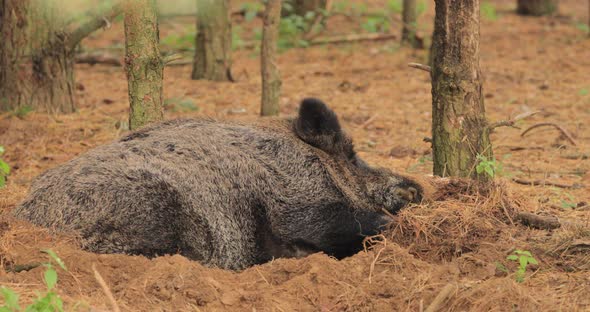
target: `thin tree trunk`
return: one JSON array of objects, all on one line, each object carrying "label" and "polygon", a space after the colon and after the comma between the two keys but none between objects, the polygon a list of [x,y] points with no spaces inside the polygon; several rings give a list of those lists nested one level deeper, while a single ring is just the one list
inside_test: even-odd
[{"label": "thin tree trunk", "polygon": [[517,0],[517,13],[523,15],[529,15],[536,16],[549,15],[556,12],[558,8],[558,0]]},{"label": "thin tree trunk", "polygon": [[231,65],[232,39],[229,0],[197,0],[197,29],[195,55],[193,67],[192,78],[196,80],[201,79],[217,81],[233,81],[231,73]]},{"label": "thin tree trunk", "polygon": [[414,48],[419,47],[419,42],[416,36],[417,23],[417,19],[416,0],[403,0],[402,21],[403,21],[402,30],[401,40],[402,44],[407,44]]},{"label": "thin tree trunk", "polygon": [[28,1],[22,0],[0,0],[0,37],[2,41],[0,45],[0,111],[6,111],[13,110],[24,104],[26,96],[24,88],[25,80],[23,70],[21,64],[21,59],[25,55],[27,46]]},{"label": "thin tree trunk", "polygon": [[281,6],[281,0],[267,0],[263,23],[263,28],[261,54],[262,95],[261,112],[261,116],[270,116],[279,114],[279,104],[281,84],[280,73],[277,65],[276,54],[279,29]]},{"label": "thin tree trunk", "polygon": [[484,100],[482,94],[482,83],[479,65],[479,32],[480,9],[478,0],[435,0],[436,11],[433,41],[433,64],[431,73],[432,83],[433,111],[433,138],[434,174],[441,176],[456,176],[465,177],[469,176],[483,180],[487,179],[485,173],[478,176],[475,169],[478,155],[484,156],[491,160],[493,156],[485,115]]},{"label": "thin tree trunk", "polygon": [[124,21],[126,49],[126,55],[125,59],[130,105],[129,127],[133,130],[141,127],[149,123],[163,119],[162,95],[163,85],[163,64],[159,49],[159,33],[155,0],[129,0],[125,9],[125,17]]}]

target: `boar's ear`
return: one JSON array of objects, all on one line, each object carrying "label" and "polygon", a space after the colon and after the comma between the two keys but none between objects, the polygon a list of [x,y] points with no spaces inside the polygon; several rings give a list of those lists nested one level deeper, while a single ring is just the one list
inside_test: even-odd
[{"label": "boar's ear", "polygon": [[320,100],[312,98],[308,98],[303,100],[300,106],[299,114],[294,124],[296,134],[304,141],[313,146],[321,149],[329,153],[335,153],[341,150],[340,145],[344,141],[345,136],[342,131],[336,114],[331,110]]}]

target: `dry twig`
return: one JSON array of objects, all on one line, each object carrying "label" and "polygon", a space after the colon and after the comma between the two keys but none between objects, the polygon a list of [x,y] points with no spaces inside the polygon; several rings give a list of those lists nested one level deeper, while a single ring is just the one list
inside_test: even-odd
[{"label": "dry twig", "polygon": [[525,130],[521,135],[521,137],[524,137],[527,133],[536,128],[546,126],[552,126],[559,130],[563,135],[572,145],[577,146],[576,142],[570,134],[562,127],[561,126],[554,123],[550,123],[546,122],[548,123],[539,123],[532,126]]},{"label": "dry twig", "polygon": [[433,301],[428,307],[425,311],[426,312],[434,312],[439,311],[442,307],[448,300],[456,291],[458,286],[453,283],[449,283],[440,291]]},{"label": "dry twig", "polygon": [[505,120],[493,123],[488,126],[488,128],[491,132],[495,128],[503,126],[511,127],[519,129],[521,129],[515,126],[515,123],[519,121],[528,118],[540,112],[538,111],[534,111],[530,112],[526,112],[518,115],[511,119],[507,120]]},{"label": "dry twig", "polygon": [[560,188],[574,189],[578,189],[583,187],[583,185],[577,184],[575,183],[572,185],[565,184],[547,181],[535,180],[528,180],[517,178],[513,178],[512,181],[519,184],[534,186],[552,186]]},{"label": "dry twig", "polygon": [[111,304],[114,312],[119,312],[121,311],[112,293],[104,280],[100,274],[97,270],[95,264],[93,264],[92,267],[93,273],[94,271],[94,276],[97,281],[101,287],[107,298]]},{"label": "dry twig", "polygon": [[422,70],[427,72],[431,72],[431,67],[429,66],[417,63],[408,63],[408,66],[414,68]]}]

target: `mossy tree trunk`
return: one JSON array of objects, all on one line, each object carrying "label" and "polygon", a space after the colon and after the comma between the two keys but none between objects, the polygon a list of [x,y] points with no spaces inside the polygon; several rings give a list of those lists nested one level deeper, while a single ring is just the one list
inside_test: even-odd
[{"label": "mossy tree trunk", "polygon": [[263,28],[261,52],[262,95],[261,112],[261,116],[271,116],[279,114],[279,104],[281,84],[280,72],[277,65],[276,54],[279,29],[281,6],[281,0],[267,0],[263,23]]},{"label": "mossy tree trunk", "polygon": [[195,52],[192,75],[192,79],[198,80],[201,79],[217,81],[233,81],[231,73],[232,34],[231,32],[230,7],[229,0],[197,0],[197,28]]},{"label": "mossy tree trunk", "polygon": [[448,176],[471,177],[483,180],[488,178],[484,175],[477,175],[475,168],[478,161],[476,156],[480,155],[492,159],[492,149],[486,120],[479,63],[479,32],[480,9],[478,0],[435,0],[436,11],[433,41],[433,64],[431,73],[433,105],[433,122],[432,126],[433,138],[434,174],[440,176]]},{"label": "mossy tree trunk", "polygon": [[0,111],[6,111],[13,110],[24,104],[26,99],[24,86],[25,82],[23,66],[21,62],[26,52],[27,45],[28,1],[24,0],[0,0],[0,37],[2,41],[0,44]]},{"label": "mossy tree trunk", "polygon": [[155,0],[128,0],[126,4],[124,21],[126,54],[125,63],[128,82],[128,89],[130,104],[130,110],[129,123],[130,129],[137,129],[149,123],[163,119],[163,63],[159,48],[159,32]]},{"label": "mossy tree trunk", "polygon": [[536,16],[549,15],[556,12],[558,8],[558,0],[517,0],[517,13],[523,15],[529,15]]},{"label": "mossy tree trunk", "polygon": [[401,40],[402,44],[406,44],[414,48],[418,48],[420,46],[419,41],[416,35],[417,23],[417,15],[416,0],[403,0],[402,19],[403,24],[402,29]]}]

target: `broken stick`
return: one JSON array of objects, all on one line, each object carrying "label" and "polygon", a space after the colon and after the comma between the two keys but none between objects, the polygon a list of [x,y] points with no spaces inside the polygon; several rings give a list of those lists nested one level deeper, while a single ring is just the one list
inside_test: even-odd
[{"label": "broken stick", "polygon": [[553,182],[537,180],[528,180],[517,178],[513,178],[512,181],[516,183],[524,185],[537,186],[552,186],[560,188],[575,189],[583,188],[585,186],[580,184],[575,183],[572,185],[565,184]]},{"label": "broken stick", "polygon": [[570,134],[562,127],[561,126],[554,123],[550,123],[546,122],[548,123],[539,123],[532,126],[525,130],[521,135],[521,137],[524,137],[527,133],[536,128],[546,126],[552,126],[560,131],[563,135],[572,145],[577,146],[576,142]]},{"label": "broken stick", "polygon": [[417,63],[408,63],[408,66],[414,68],[422,70],[427,72],[431,72],[431,67],[429,66]]},{"label": "broken stick", "polygon": [[523,225],[538,229],[549,230],[555,229],[561,227],[561,224],[559,220],[556,216],[543,216],[532,213],[526,212],[520,212],[516,215],[516,219],[523,224]]}]

